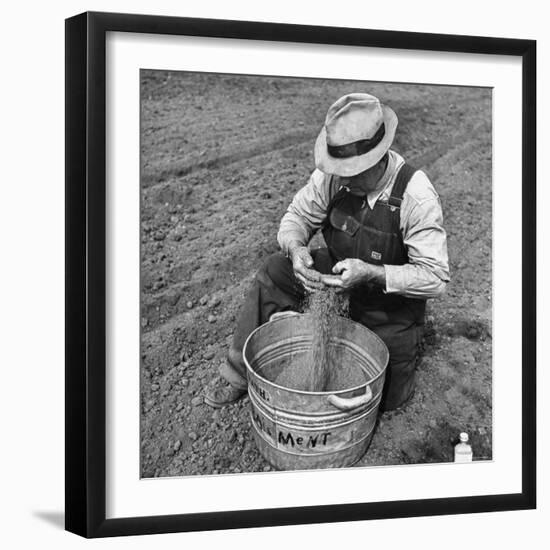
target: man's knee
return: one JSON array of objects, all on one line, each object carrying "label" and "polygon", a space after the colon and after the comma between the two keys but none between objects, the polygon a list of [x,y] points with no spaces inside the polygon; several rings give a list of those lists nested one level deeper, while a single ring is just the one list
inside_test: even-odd
[{"label": "man's knee", "polygon": [[260,278],[265,275],[277,286],[285,286],[293,282],[293,276],[292,265],[289,259],[281,253],[274,253],[267,258],[259,271],[258,276]]},{"label": "man's knee", "polygon": [[418,359],[416,355],[408,360],[394,363],[391,359],[386,371],[386,378],[384,386],[380,408],[384,411],[393,410],[401,407],[407,403],[414,393],[416,378],[416,368]]}]

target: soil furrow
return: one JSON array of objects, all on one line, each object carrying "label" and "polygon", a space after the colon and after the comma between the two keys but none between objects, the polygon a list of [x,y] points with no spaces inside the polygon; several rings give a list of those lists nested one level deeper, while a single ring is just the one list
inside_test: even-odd
[{"label": "soil furrow", "polygon": [[149,188],[155,185],[164,183],[166,180],[181,178],[202,170],[218,170],[236,162],[247,160],[266,154],[286,149],[306,142],[310,142],[314,139],[315,134],[308,132],[294,133],[282,136],[271,142],[244,150],[199,162],[190,164],[184,163],[174,165],[159,174],[144,173],[141,180],[143,188]]}]

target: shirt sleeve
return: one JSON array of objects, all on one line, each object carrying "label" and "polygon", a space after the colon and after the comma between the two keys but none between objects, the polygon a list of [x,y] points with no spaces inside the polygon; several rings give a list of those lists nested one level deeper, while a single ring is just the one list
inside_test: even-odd
[{"label": "shirt sleeve", "polygon": [[316,230],[320,228],[326,218],[327,208],[334,191],[331,176],[316,169],[311,175],[306,185],[297,192],[282,219],[277,237],[280,246],[283,252],[288,255],[290,245],[294,242],[305,247]]},{"label": "shirt sleeve", "polygon": [[386,293],[397,293],[408,297],[425,299],[436,297],[444,291],[446,284],[450,279],[446,235],[443,225],[443,215],[439,197],[424,174],[420,173],[419,179],[421,184],[427,182],[426,187],[427,192],[423,193],[419,198],[405,194],[402,206],[401,219],[401,228],[405,245],[408,252],[409,263],[401,266],[393,265],[385,265],[386,279]]}]

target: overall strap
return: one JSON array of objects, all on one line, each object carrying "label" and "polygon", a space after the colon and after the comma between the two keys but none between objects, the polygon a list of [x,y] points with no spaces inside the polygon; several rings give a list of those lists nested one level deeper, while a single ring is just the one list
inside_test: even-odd
[{"label": "overall strap", "polygon": [[415,168],[405,162],[399,170],[394,183],[391,194],[388,200],[389,205],[396,208],[400,208],[403,198],[404,193],[409,182],[416,170]]}]

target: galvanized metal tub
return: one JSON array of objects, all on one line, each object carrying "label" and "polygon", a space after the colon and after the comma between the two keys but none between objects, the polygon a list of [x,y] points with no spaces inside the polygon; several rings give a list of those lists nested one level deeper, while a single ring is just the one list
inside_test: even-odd
[{"label": "galvanized metal tub", "polygon": [[361,324],[339,317],[333,327],[330,345],[334,347],[342,363],[335,367],[361,369],[364,374],[364,382],[357,386],[336,391],[315,392],[301,391],[283,387],[270,380],[270,374],[289,355],[305,354],[311,346],[313,332],[311,315],[295,314],[277,318],[257,328],[247,339],[243,351],[247,371],[253,433],[259,450],[266,460],[279,470],[343,467],[352,465],[364,455],[371,440],[381,397],[389,355],[388,349],[380,338]]}]

